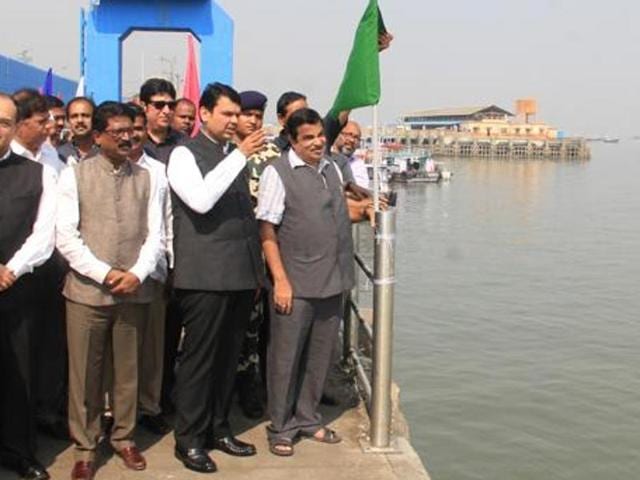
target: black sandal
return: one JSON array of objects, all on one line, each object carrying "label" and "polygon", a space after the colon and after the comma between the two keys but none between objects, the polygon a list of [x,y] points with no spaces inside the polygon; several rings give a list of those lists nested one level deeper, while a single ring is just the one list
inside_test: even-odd
[{"label": "black sandal", "polygon": [[294,454],[293,442],[289,439],[285,438],[280,438],[269,441],[269,449],[271,453],[277,456],[288,457]]},{"label": "black sandal", "polygon": [[342,438],[333,430],[326,427],[323,428],[314,433],[317,433],[322,430],[325,433],[320,437],[316,437],[315,434],[310,434],[304,435],[309,439],[317,442],[331,444],[336,444],[341,442]]}]

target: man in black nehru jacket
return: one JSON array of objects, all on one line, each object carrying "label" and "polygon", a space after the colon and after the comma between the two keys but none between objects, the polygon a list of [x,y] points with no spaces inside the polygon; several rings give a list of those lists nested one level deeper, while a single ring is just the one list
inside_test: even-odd
[{"label": "man in black nehru jacket", "polygon": [[217,469],[207,452],[207,448],[214,448],[235,456],[248,456],[256,454],[255,446],[240,441],[233,436],[228,419],[232,392],[239,357],[254,300],[263,282],[264,271],[257,226],[247,180],[247,158],[263,148],[265,137],[261,129],[247,136],[232,153],[228,153],[227,144],[237,129],[241,100],[237,92],[228,86],[216,83],[207,85],[198,106],[203,125],[197,136],[171,152],[167,173],[172,192],[172,202],[174,214],[174,286],[176,299],[185,334],[175,385],[176,411],[175,433],[176,455],[188,469],[209,473]]},{"label": "man in black nehru jacket", "polygon": [[33,377],[34,331],[34,293],[37,298],[37,286],[32,273],[35,267],[43,264],[53,252],[54,243],[56,203],[55,188],[55,173],[46,166],[13,153],[9,147],[16,129],[17,107],[11,97],[0,93],[0,386],[0,462],[26,479],[41,480],[50,478],[45,469],[35,458],[36,442]]}]

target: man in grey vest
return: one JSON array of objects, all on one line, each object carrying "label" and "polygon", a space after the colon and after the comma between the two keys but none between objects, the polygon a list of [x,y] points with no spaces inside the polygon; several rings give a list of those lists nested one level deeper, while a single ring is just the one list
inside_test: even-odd
[{"label": "man in grey vest", "polygon": [[290,115],[286,126],[292,148],[266,168],[261,178],[257,212],[263,249],[273,282],[270,334],[267,357],[268,410],[271,422],[268,428],[270,451],[276,455],[287,456],[293,455],[293,443],[297,436],[307,436],[319,442],[336,443],[341,440],[337,434],[323,425],[318,409],[339,326],[344,292],[350,290],[354,285],[353,248],[351,236],[351,219],[359,220],[365,216],[365,205],[353,204],[354,210],[347,206],[342,177],[338,166],[325,155],[326,140],[321,117],[313,110],[304,108]]},{"label": "man in grey vest", "polygon": [[[94,111],[93,122],[95,139],[100,148],[100,153],[64,171],[59,182],[59,207],[57,221],[57,247],[69,263],[71,270],[67,276],[63,292],[67,300],[67,333],[69,352],[69,429],[75,444],[75,462],[71,475],[72,480],[90,480],[94,477],[97,442],[100,432],[100,416],[104,409],[103,384],[105,370],[113,370],[113,394],[112,401],[114,424],[109,441],[128,469],[143,470],[147,465],[134,442],[138,391],[139,347],[142,341],[141,327],[146,318],[153,291],[149,276],[155,269],[164,250],[162,246],[163,228],[162,206],[157,183],[152,182],[148,170],[129,161],[133,118],[131,110],[121,103],[105,102]],[[111,365],[104,365],[105,359],[111,357]],[[112,356],[107,355],[107,348],[112,348]]]},{"label": "man in grey vest", "polygon": [[167,173],[171,189],[174,214],[174,289],[185,333],[175,386],[176,410],[175,434],[177,458],[189,469],[206,473],[214,472],[216,467],[206,448],[215,448],[236,456],[247,456],[256,454],[255,446],[240,441],[233,436],[228,419],[231,397],[238,360],[254,299],[263,282],[263,264],[257,226],[247,182],[247,158],[264,147],[264,132],[259,130],[247,136],[231,154],[226,153],[227,143],[233,136],[237,127],[241,101],[237,92],[228,86],[216,83],[206,87],[200,100],[199,110],[202,126],[198,135],[173,151],[170,157]]}]

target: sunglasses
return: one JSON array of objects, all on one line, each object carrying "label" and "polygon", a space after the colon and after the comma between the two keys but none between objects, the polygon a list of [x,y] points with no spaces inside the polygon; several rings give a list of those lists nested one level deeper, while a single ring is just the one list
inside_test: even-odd
[{"label": "sunglasses", "polygon": [[169,107],[170,110],[174,110],[176,106],[177,102],[175,101],[150,101],[148,103],[158,110],[162,110],[166,107]]}]

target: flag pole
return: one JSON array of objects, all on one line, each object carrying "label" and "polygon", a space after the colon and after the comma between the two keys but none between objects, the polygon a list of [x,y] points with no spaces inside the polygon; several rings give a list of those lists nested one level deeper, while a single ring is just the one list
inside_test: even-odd
[{"label": "flag pole", "polygon": [[377,104],[373,106],[373,130],[372,134],[373,150],[373,176],[374,210],[379,212],[380,180],[380,171],[381,157],[379,137],[378,118],[378,106]]}]

